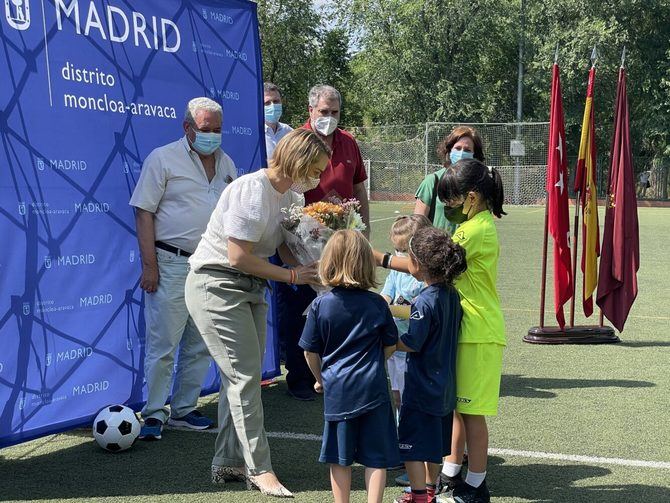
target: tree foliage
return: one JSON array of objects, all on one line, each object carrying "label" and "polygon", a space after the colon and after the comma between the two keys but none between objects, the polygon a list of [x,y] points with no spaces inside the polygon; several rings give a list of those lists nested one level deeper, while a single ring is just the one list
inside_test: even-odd
[{"label": "tree foliage", "polygon": [[[258,0],[258,9],[264,80],[275,83],[282,91],[285,111],[282,120],[295,126],[300,125],[307,119],[308,91],[313,85],[322,84],[332,85],[342,92],[346,99],[351,87],[352,73],[350,63],[349,36],[346,31],[338,28],[324,29],[324,14],[315,12],[311,0]],[[352,106],[344,108],[342,120],[349,118],[350,124],[359,118],[351,117],[357,109],[352,99]]]},{"label": "tree foliage", "polygon": [[578,147],[591,51],[595,44],[598,53],[595,95],[598,146],[604,154],[609,146],[616,83],[623,45],[627,52],[628,92],[631,110],[631,126],[636,154],[670,157],[670,0],[619,0],[615,2],[598,2],[591,0],[546,0],[542,2],[524,1],[522,32],[521,0],[340,0],[336,5],[336,24],[324,23],[323,15],[314,11],[309,0],[260,0],[259,7],[265,75],[283,88],[292,120],[304,121],[308,87],[317,83],[331,83],[344,93],[346,124],[405,124],[429,121],[492,122],[512,121],[516,118],[518,46],[521,33],[525,39],[523,120],[547,121],[549,110],[550,72],[558,42],[569,148],[574,155]]},{"label": "tree foliage", "polygon": [[264,80],[275,83],[282,90],[285,111],[282,120],[295,125],[300,124],[306,118],[307,94],[316,77],[316,61],[318,57],[318,46],[320,19],[313,9],[311,0],[258,0],[258,11]]}]

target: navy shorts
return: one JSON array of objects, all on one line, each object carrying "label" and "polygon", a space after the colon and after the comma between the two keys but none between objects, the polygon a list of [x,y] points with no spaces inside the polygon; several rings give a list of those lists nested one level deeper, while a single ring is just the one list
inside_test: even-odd
[{"label": "navy shorts", "polygon": [[443,457],[451,453],[452,428],[453,424],[453,412],[445,416],[436,416],[401,406],[398,431],[400,456],[403,461],[418,461],[436,463],[442,463]]},{"label": "navy shorts", "polygon": [[322,445],[319,462],[349,466],[355,462],[369,468],[386,468],[400,465],[396,427],[393,411],[390,403],[386,403],[358,416],[351,419],[336,421],[325,421]]}]

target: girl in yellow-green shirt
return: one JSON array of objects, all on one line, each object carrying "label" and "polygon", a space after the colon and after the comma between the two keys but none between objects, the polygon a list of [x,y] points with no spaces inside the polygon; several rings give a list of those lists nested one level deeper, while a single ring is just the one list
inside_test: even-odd
[{"label": "girl in yellow-green shirt", "polygon": [[[457,391],[457,413],[455,417],[451,455],[445,459],[442,482],[452,488],[454,501],[461,503],[472,502],[487,502],[491,499],[485,482],[488,446],[488,430],[485,417],[496,415],[499,395],[503,349],[506,344],[504,320],[496,287],[499,246],[493,215],[499,218],[506,214],[502,208],[504,196],[502,180],[498,171],[475,159],[466,159],[448,167],[438,186],[438,196],[445,205],[445,215],[454,223],[459,225],[452,239],[466,250],[467,271],[454,283],[460,295],[463,314],[458,342],[456,375]],[[465,481],[461,482],[461,464],[466,441],[468,450],[468,471]]]}]

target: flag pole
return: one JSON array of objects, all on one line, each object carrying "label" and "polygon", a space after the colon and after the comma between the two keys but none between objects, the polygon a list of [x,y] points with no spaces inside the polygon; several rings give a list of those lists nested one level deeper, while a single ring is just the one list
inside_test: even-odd
[{"label": "flag pole", "polygon": [[[545,204],[544,233],[543,240],[542,263],[542,274],[540,298],[540,320],[539,324],[540,328],[545,328],[546,286],[547,260],[548,236],[548,231],[549,215],[548,211],[549,205],[549,193],[547,192]],[[559,44],[557,41],[555,53],[554,65],[558,64],[558,56]]]},{"label": "flag pole", "polygon": [[574,327],[575,313],[575,302],[577,286],[577,254],[578,242],[579,220],[580,198],[580,191],[576,191],[575,200],[574,230],[572,238],[572,268],[573,286],[572,284],[573,293],[570,304],[570,327]]},{"label": "flag pole", "polygon": [[548,237],[548,228],[549,216],[548,209],[549,201],[548,203],[549,194],[547,193],[545,205],[543,246],[542,257],[542,278],[540,302],[540,320],[539,324],[540,328],[544,328],[545,324],[545,312],[546,290],[547,257]]}]

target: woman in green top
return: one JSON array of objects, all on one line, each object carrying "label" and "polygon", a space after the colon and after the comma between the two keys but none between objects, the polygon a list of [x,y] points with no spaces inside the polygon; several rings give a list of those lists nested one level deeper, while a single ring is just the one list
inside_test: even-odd
[{"label": "woman in green top", "polygon": [[[496,415],[499,395],[503,349],[506,344],[504,320],[496,287],[499,246],[493,215],[499,218],[506,214],[502,208],[504,196],[502,180],[498,171],[474,159],[467,159],[447,168],[438,185],[438,197],[447,207],[447,213],[451,221],[459,226],[452,239],[466,250],[467,271],[454,282],[460,296],[463,313],[458,343],[456,371],[457,395],[457,412],[455,416],[451,455],[444,461],[443,472],[448,486],[453,488],[453,499],[457,502],[488,502],[490,498],[485,482],[488,446],[488,430],[485,417]],[[466,441],[468,449],[468,472],[464,483],[460,483],[461,462]]]},{"label": "woman in green top", "polygon": [[482,139],[479,134],[474,128],[467,126],[458,126],[452,130],[450,134],[441,141],[437,148],[437,153],[444,167],[436,172],[426,176],[417,190],[415,196],[416,200],[414,213],[423,215],[429,218],[435,227],[441,228],[453,235],[457,225],[451,224],[445,215],[445,204],[437,198],[437,186],[447,167],[463,159],[475,158],[483,162],[484,158]]}]

